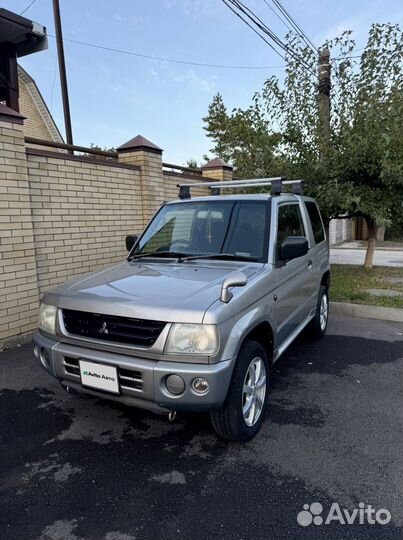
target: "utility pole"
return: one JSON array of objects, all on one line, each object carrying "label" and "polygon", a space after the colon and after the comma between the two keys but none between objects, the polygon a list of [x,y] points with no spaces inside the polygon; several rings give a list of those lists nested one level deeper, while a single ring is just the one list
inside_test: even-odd
[{"label": "utility pole", "polygon": [[[327,48],[319,51],[318,72],[318,103],[319,125],[319,160],[324,161],[327,155],[330,141],[330,92],[331,86],[330,69],[330,52]],[[330,221],[326,219],[325,226],[328,246],[330,237],[329,233]]]},{"label": "utility pole", "polygon": [[330,73],[331,69],[330,64],[330,52],[328,49],[324,49],[319,52],[318,75],[318,99],[319,121],[319,145],[320,159],[323,160],[326,154],[327,149],[330,142],[330,96],[331,82]]},{"label": "utility pole", "polygon": [[[66,139],[67,144],[73,144],[70,110],[67,83],[66,70],[64,52],[63,39],[59,4],[59,0],[53,0],[53,7],[57,49],[59,70],[63,107],[65,125]],[[73,151],[69,151],[69,153],[73,153]]]}]

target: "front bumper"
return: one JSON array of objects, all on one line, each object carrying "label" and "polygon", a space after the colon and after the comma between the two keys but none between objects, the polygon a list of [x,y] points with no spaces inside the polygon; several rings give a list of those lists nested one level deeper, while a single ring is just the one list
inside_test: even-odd
[{"label": "front bumper", "polygon": [[[124,403],[124,404],[151,410],[155,412],[163,413],[173,410],[186,410],[193,411],[214,409],[222,406],[228,390],[236,358],[214,364],[200,364],[151,360],[146,360],[130,356],[92,349],[64,343],[38,333],[33,339],[37,354],[44,369],[59,380],[64,386],[68,386],[80,392]],[[82,386],[78,363],[79,359],[113,366],[117,367],[120,391],[120,395],[116,395]],[[185,383],[185,391],[179,395],[171,394],[167,389],[165,383],[166,377],[171,374],[176,374],[181,376]],[[191,381],[197,377],[205,377],[209,383],[209,391],[205,394],[201,395],[194,392],[191,386]]]}]

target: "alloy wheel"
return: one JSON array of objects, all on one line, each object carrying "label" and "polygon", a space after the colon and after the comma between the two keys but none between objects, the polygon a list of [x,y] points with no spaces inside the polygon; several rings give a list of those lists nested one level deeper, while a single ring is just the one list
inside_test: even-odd
[{"label": "alloy wheel", "polygon": [[326,327],[328,318],[328,302],[327,295],[323,294],[321,301],[320,308],[320,327],[322,331],[324,331]]},{"label": "alloy wheel", "polygon": [[246,425],[250,427],[256,424],[263,411],[266,392],[266,369],[264,361],[261,357],[254,357],[248,368],[245,378],[243,387],[242,400],[243,417]]}]

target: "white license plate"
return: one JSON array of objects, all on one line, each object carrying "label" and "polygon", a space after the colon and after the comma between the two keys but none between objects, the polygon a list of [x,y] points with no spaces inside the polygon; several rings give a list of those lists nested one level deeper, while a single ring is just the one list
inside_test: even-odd
[{"label": "white license plate", "polygon": [[119,389],[117,371],[116,367],[80,360],[79,360],[81,380],[82,385],[88,387],[117,394],[119,393]]}]

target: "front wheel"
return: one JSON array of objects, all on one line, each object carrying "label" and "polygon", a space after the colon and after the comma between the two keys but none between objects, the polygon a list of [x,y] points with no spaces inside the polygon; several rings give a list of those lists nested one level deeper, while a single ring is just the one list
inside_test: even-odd
[{"label": "front wheel", "polygon": [[247,340],[242,346],[239,352],[227,397],[222,409],[211,411],[210,415],[213,427],[217,434],[228,440],[244,442],[253,438],[258,432],[263,421],[266,406],[269,369],[267,354],[261,344],[255,341]]},{"label": "front wheel", "polygon": [[310,323],[309,326],[310,335],[315,339],[320,339],[325,335],[327,327],[329,314],[329,303],[328,290],[326,286],[321,286],[320,289],[315,316]]}]

